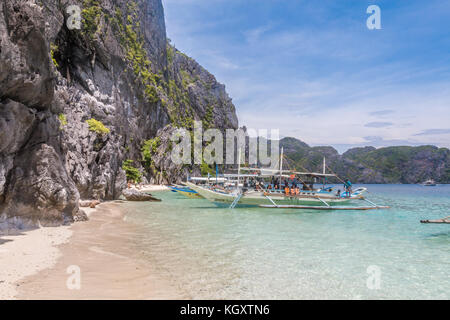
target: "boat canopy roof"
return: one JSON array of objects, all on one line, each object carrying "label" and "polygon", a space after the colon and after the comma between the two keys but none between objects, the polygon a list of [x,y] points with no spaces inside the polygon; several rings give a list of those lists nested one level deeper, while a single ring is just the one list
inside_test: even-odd
[{"label": "boat canopy roof", "polygon": [[261,175],[257,174],[223,174],[224,177],[230,178],[234,178],[241,177],[239,178],[254,177],[258,177]]},{"label": "boat canopy roof", "polygon": [[307,172],[292,172],[292,174],[308,176],[315,177],[336,177],[336,174],[325,174],[321,173]]},{"label": "boat canopy roof", "polygon": [[[334,174],[321,173],[309,172],[300,172],[289,170],[281,170],[282,176],[283,177],[288,177],[291,175],[299,175],[313,177],[336,177],[336,175]],[[241,170],[248,171],[257,171],[261,172],[261,175],[273,176],[277,176],[281,173],[279,169],[265,168],[241,168]],[[288,175],[283,175],[283,173],[285,173]]]},{"label": "boat canopy roof", "polygon": [[207,177],[192,177],[188,178],[188,180],[195,181],[217,181],[215,180],[222,182],[227,181],[228,179],[221,177],[210,176],[209,178]]},{"label": "boat canopy roof", "polygon": [[[274,174],[224,174],[225,177],[230,178],[250,178],[267,177],[274,176]],[[287,178],[291,177],[288,175],[282,175],[282,177]],[[275,175],[278,176],[278,174]]]}]

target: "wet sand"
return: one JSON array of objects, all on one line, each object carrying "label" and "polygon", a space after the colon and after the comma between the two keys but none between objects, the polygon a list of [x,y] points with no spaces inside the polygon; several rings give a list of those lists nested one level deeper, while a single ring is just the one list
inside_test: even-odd
[{"label": "wet sand", "polygon": [[[90,213],[90,221],[75,224],[70,228],[73,234],[69,242],[60,246],[61,255],[54,266],[21,280],[17,298],[22,299],[182,299],[187,297],[179,293],[169,280],[156,277],[151,267],[141,259],[133,243],[133,235],[138,227],[124,221],[125,214],[120,202],[103,203]],[[76,274],[80,271],[79,278]]]}]

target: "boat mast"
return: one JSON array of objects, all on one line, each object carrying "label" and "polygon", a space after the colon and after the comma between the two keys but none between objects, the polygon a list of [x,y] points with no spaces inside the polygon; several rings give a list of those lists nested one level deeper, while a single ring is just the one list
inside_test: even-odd
[{"label": "boat mast", "polygon": [[281,189],[282,176],[283,160],[284,148],[282,147],[281,149],[280,164],[279,182],[279,185]]},{"label": "boat mast", "polygon": [[241,162],[240,164],[241,160],[241,148],[239,148],[238,153],[238,172],[237,183],[237,187],[239,187],[240,178]]},{"label": "boat mast", "polygon": [[323,188],[325,188],[325,182],[326,176],[325,178],[326,170],[326,159],[327,158],[323,157],[323,174],[324,176],[322,180],[323,180]]},{"label": "boat mast", "polygon": [[323,173],[325,176],[326,172],[326,159],[327,158],[323,157]]}]

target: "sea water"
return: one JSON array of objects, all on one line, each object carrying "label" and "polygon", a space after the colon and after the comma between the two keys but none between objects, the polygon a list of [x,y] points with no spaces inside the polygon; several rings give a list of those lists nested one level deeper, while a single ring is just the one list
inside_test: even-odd
[{"label": "sea water", "polygon": [[238,208],[233,210],[218,207],[204,199],[190,199],[172,192],[159,192],[153,194],[163,200],[159,203],[126,203],[127,222],[139,225],[139,230],[131,240],[140,256],[154,269],[158,276],[168,279],[174,287],[188,298],[201,299],[450,299],[450,225],[421,224],[419,220],[443,218],[450,215],[450,185],[439,185],[435,187],[426,187],[418,185],[365,185],[369,190],[367,198],[380,205],[388,205],[393,208],[386,210],[354,211],[327,211],[284,209]]}]

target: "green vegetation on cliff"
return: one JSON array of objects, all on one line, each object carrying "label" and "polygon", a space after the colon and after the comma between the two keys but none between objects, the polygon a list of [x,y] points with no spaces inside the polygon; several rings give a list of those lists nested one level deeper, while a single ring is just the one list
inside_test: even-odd
[{"label": "green vegetation on cliff", "polygon": [[151,61],[148,59],[143,36],[141,33],[141,28],[137,5],[135,1],[129,1],[127,4],[127,10],[125,14],[117,7],[113,21],[114,24],[120,37],[120,42],[125,52],[126,57],[135,76],[142,84],[144,88],[144,95],[150,103],[156,103],[161,100],[160,96],[161,92],[158,92],[158,88],[161,91],[160,85],[162,80],[161,76],[152,72],[151,65]]},{"label": "green vegetation on cliff", "polygon": [[144,143],[141,150],[142,154],[142,160],[146,168],[150,168],[155,165],[154,164],[153,159],[152,160],[153,155],[157,153],[157,150],[161,143],[161,139],[159,137],[155,137],[155,138],[144,141]]},{"label": "green vegetation on cliff", "polygon": [[83,9],[81,13],[82,17],[82,26],[83,34],[87,35],[92,41],[99,29],[101,18],[102,13],[102,9],[98,0],[83,0]]},{"label": "green vegetation on cliff", "polygon": [[215,171],[212,167],[202,160],[202,163],[200,167],[202,177],[203,176],[208,176],[208,174],[212,176],[215,175]]},{"label": "green vegetation on cliff", "polygon": [[59,64],[57,62],[55,58],[55,55],[58,50],[58,46],[53,43],[51,43],[50,46],[50,55],[53,63],[56,68],[59,68]]},{"label": "green vegetation on cliff", "polygon": [[66,126],[68,124],[66,116],[62,113],[58,115],[58,118],[60,122],[60,129],[62,130],[64,126]]},{"label": "green vegetation on cliff", "polygon": [[89,126],[89,130],[98,134],[102,135],[110,133],[110,129],[106,127],[105,126],[102,122],[95,119],[88,119],[90,120],[86,120],[86,122]]},{"label": "green vegetation on cliff", "polygon": [[205,130],[206,130],[213,127],[214,123],[214,119],[213,114],[214,110],[214,106],[209,106],[207,109],[206,113],[202,121],[204,131]]},{"label": "green vegetation on cliff", "polygon": [[171,121],[174,126],[188,129],[189,130],[193,129],[194,117],[194,112],[191,99],[189,96],[189,85],[195,82],[195,80],[185,68],[184,64],[177,67],[175,65],[175,58],[185,57],[187,56],[183,55],[167,42],[167,58],[169,75],[169,79],[167,83],[165,83],[167,95],[171,102],[168,106],[168,110]]},{"label": "green vegetation on cliff", "polygon": [[133,166],[134,161],[130,159],[123,161],[122,168],[126,174],[127,180],[135,183],[139,183],[141,181],[142,177],[142,173],[137,168]]}]

